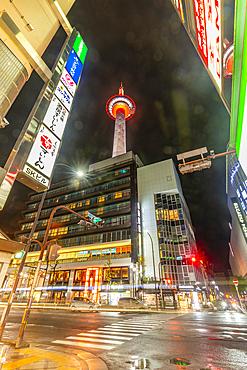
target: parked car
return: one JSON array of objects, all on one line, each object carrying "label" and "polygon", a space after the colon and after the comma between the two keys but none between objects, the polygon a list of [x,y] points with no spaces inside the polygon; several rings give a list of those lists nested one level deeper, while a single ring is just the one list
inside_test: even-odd
[{"label": "parked car", "polygon": [[88,299],[81,297],[74,297],[71,303],[70,307],[71,311],[81,311],[86,310],[93,311],[97,311],[99,306],[92,302]]},{"label": "parked car", "polygon": [[127,308],[132,309],[150,309],[152,308],[148,306],[139,300],[135,298],[126,297],[122,297],[121,299],[120,297],[118,304],[118,308],[127,309]]}]

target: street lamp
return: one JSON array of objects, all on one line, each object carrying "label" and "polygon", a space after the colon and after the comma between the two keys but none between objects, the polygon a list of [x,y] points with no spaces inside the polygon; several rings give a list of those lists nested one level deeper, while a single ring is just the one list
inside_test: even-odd
[{"label": "street lamp", "polygon": [[157,293],[156,278],[155,267],[154,252],[153,241],[151,236],[149,232],[146,229],[146,232],[148,235],[151,241],[152,249],[153,264],[154,276],[155,291],[156,299],[156,307],[158,311],[158,304]]},{"label": "street lamp", "polygon": [[[9,297],[8,302],[4,309],[1,319],[0,324],[0,340],[1,340],[6,323],[7,318],[11,308],[13,300],[18,284],[25,262],[27,254],[29,251],[32,241],[33,237],[38,221],[41,212],[45,199],[47,193],[49,189],[51,182],[52,177],[50,180],[50,185],[49,183],[48,189],[43,192],[42,196],[32,227],[28,240],[28,242],[25,247],[24,251],[25,253],[23,257],[22,258],[13,286],[12,290]],[[74,172],[73,168],[65,164],[61,163],[57,163],[56,162],[55,167],[59,165],[67,167]],[[77,171],[79,172],[83,175],[83,171]]]}]

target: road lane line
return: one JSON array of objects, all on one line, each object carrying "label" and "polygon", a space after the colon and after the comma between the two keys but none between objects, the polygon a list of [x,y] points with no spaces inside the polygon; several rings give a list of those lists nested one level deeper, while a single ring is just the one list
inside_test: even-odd
[{"label": "road lane line", "polygon": [[74,340],[83,341],[95,342],[111,344],[123,344],[124,342],[113,340],[109,340],[94,338],[85,338],[81,337],[69,336],[70,337],[66,337],[66,339],[70,339]]},{"label": "road lane line", "polygon": [[80,347],[85,347],[101,349],[110,350],[116,347],[114,346],[110,346],[101,344],[91,343],[83,343],[75,341],[57,340],[52,342],[53,343],[62,344],[71,346]]},{"label": "road lane line", "polygon": [[[140,328],[140,325],[126,324],[112,324],[112,326],[118,326],[125,327],[130,328],[128,327],[133,328],[138,328],[136,329]],[[151,329],[155,327],[153,326],[148,326],[142,325],[141,327],[145,329]]]}]

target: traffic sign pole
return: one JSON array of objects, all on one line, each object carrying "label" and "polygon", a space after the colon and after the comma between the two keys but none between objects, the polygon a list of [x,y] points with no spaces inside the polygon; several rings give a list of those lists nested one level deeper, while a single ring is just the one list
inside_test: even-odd
[{"label": "traffic sign pole", "polygon": [[237,279],[233,279],[233,282],[235,286],[239,302],[241,308],[243,309],[241,300],[238,289],[238,280]]}]

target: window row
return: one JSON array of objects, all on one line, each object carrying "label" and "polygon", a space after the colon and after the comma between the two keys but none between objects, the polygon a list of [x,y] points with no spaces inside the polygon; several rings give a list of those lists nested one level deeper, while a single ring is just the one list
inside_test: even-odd
[{"label": "window row", "polygon": [[[131,229],[117,231],[115,232],[111,232],[99,234],[82,236],[73,238],[61,239],[59,239],[59,244],[63,247],[69,247],[81,245],[97,244],[102,243],[115,241],[126,240],[131,239]],[[40,250],[39,244],[35,244],[31,247],[30,251]],[[38,232],[38,235],[36,235],[32,238],[37,239],[38,237],[42,238],[45,234],[43,232],[40,236]],[[29,233],[24,236],[29,236]]]},{"label": "window row", "polygon": [[[95,187],[89,188],[61,196],[56,198],[48,199],[44,202],[44,205],[53,204],[58,202],[65,201],[69,199],[78,197],[97,192],[106,190],[111,188],[114,187],[126,184],[130,182],[130,178],[128,177],[126,178],[125,178],[108,183],[101,185]],[[39,201],[38,203],[30,204],[28,205],[28,209],[36,208],[39,205]]]},{"label": "window row", "polygon": [[[90,179],[90,183],[92,184],[95,182],[102,181],[102,182],[114,176],[116,177],[120,175],[121,174],[128,174],[130,171],[130,167],[126,167],[126,168],[119,170],[109,172],[101,176],[97,176],[93,178]],[[49,195],[56,194],[61,192],[68,191],[76,188],[74,184],[71,185],[69,185],[52,190],[49,190]],[[30,197],[31,200],[40,199],[42,195],[38,194],[36,194]],[[85,180],[82,180],[79,182],[81,186],[85,184]],[[88,183],[87,179],[86,182]]]},{"label": "window row", "polygon": [[[107,213],[121,210],[130,210],[130,202],[122,202],[124,203],[120,203],[104,207],[93,209],[89,211],[96,216],[100,215],[107,214]],[[55,222],[67,222],[78,218],[79,217],[71,213],[65,215],[61,216],[54,217],[53,220]],[[43,226],[43,227],[47,226],[48,222],[48,219],[46,219],[38,221],[37,226],[39,227]],[[21,230],[31,229],[33,222],[30,223],[27,223],[22,225]],[[85,212],[78,212],[78,214],[83,215],[81,216],[87,217],[88,213],[88,211],[83,211]]]}]

